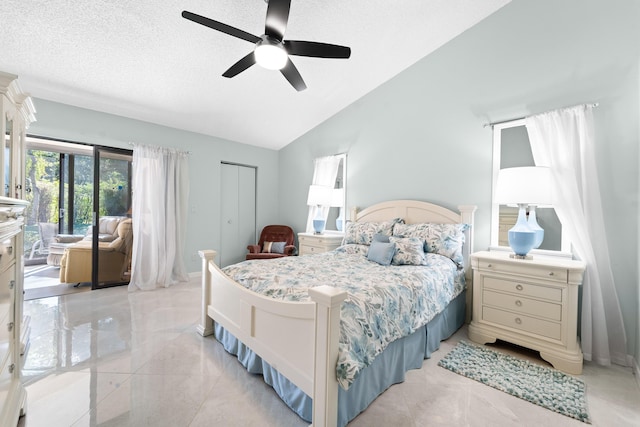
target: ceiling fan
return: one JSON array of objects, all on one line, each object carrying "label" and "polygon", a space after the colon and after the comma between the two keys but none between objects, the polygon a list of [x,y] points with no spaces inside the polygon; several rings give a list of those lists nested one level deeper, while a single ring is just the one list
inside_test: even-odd
[{"label": "ceiling fan", "polygon": [[268,0],[265,27],[265,34],[257,36],[220,22],[186,11],[182,11],[182,17],[200,24],[255,44],[254,50],[241,59],[224,72],[223,76],[229,78],[234,77],[256,63],[268,69],[279,70],[294,88],[298,91],[306,90],[306,85],[299,72],[289,57],[289,55],[325,58],[349,58],[351,51],[349,47],[309,41],[283,40],[288,20],[291,0]]}]

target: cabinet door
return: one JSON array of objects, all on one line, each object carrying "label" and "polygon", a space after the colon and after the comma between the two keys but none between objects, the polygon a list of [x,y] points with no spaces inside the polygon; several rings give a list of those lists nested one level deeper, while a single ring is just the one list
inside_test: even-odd
[{"label": "cabinet door", "polygon": [[248,245],[257,243],[256,230],[256,168],[244,166],[222,163],[221,168],[221,223],[220,263],[222,267],[242,261],[246,259]]}]

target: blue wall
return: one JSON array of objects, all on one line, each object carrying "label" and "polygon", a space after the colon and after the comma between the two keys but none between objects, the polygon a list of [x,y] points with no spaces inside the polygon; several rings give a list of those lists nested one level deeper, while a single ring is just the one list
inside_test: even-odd
[{"label": "blue wall", "polygon": [[511,119],[582,103],[598,102],[600,106],[595,110],[598,170],[603,196],[603,206],[615,279],[629,342],[628,351],[640,360],[636,342],[640,340],[638,305],[638,177],[640,104],[640,2],[629,0],[597,1],[593,0],[535,1],[516,0],[281,150],[280,155],[280,189],[283,221],[302,230],[306,217],[305,196],[311,179],[313,157],[344,152],[348,154],[347,205],[365,207],[380,200],[407,198],[428,200],[453,208],[460,204],[478,204],[475,250],[485,249],[489,244],[492,144],[491,130],[482,126],[487,122]]},{"label": "blue wall", "polygon": [[258,175],[257,216],[258,231],[266,224],[278,223],[278,152],[158,125],[39,99],[34,99],[37,112],[37,119],[28,130],[28,134],[64,139],[64,140],[131,149],[129,142],[178,148],[190,151],[189,163],[190,177],[190,196],[186,244],[184,257],[187,272],[200,271],[200,258],[196,256],[198,249],[220,249],[220,161],[256,166]]}]

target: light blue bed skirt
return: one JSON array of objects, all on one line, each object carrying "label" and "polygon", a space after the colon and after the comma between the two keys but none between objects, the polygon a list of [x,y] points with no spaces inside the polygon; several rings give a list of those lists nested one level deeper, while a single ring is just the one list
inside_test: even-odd
[{"label": "light blue bed skirt", "polygon": [[[407,337],[394,341],[364,370],[347,391],[339,387],[338,404],[338,426],[344,426],[370,405],[373,400],[393,384],[404,382],[406,371],[421,368],[424,359],[429,358],[433,352],[439,349],[440,342],[448,338],[461,327],[465,319],[465,291],[454,299],[442,312],[437,315],[426,325]],[[271,386],[285,403],[305,421],[312,422],[312,399],[260,358],[250,349],[215,322],[215,338],[221,342],[226,351],[236,356],[240,362],[250,373],[263,375],[264,381]]]}]

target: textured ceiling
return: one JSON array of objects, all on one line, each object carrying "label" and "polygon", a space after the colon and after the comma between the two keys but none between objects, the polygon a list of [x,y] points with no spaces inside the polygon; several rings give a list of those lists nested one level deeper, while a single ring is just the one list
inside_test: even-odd
[{"label": "textured ceiling", "polygon": [[28,1],[20,0],[1,0],[0,70],[18,75],[21,87],[35,97],[128,117],[253,145],[276,149],[283,147],[495,11],[511,0],[409,0],[394,2],[375,0],[293,0],[285,39],[308,40],[349,46],[352,51],[350,60],[291,57],[309,88],[297,93],[279,72],[267,70],[255,65],[232,79],[221,77],[224,71],[254,48],[252,44],[183,19],[180,12],[186,10],[214,19],[259,36],[263,33],[267,4],[262,0],[169,1],[98,0],[89,1],[55,0]]}]

